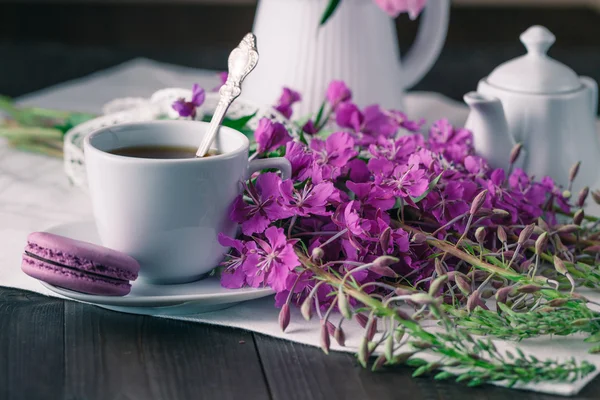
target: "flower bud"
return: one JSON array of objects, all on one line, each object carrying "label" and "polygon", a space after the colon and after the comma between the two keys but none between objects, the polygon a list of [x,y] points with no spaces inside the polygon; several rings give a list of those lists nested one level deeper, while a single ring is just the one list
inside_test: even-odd
[{"label": "flower bud", "polygon": [[550,231],[550,227],[549,226],[542,217],[539,217],[537,221],[537,225],[544,231],[548,232]]},{"label": "flower bud", "polygon": [[416,290],[406,287],[399,287],[394,290],[394,291],[397,296],[405,296],[414,294],[416,291]]},{"label": "flower bud", "polygon": [[538,285],[532,284],[527,284],[517,288],[517,292],[522,293],[526,293],[528,294],[535,293],[542,289],[542,287]]},{"label": "flower bud", "polygon": [[538,255],[542,254],[547,245],[548,241],[548,236],[547,232],[543,232],[537,239],[535,243],[535,251],[537,255]]},{"label": "flower bud", "polygon": [[568,272],[568,271],[563,261],[559,257],[555,255],[553,259],[554,265],[555,268],[558,273],[562,275],[566,275]]},{"label": "flower bud", "polygon": [[509,163],[512,164],[510,165],[514,164],[520,155],[522,148],[523,147],[521,143],[517,143],[512,149],[510,153]]},{"label": "flower bud", "polygon": [[569,233],[573,233],[581,229],[580,228],[578,225],[572,224],[568,224],[560,227],[557,231],[559,233],[563,233],[567,234]]},{"label": "flower bud", "polygon": [[324,250],[320,247],[316,247],[312,250],[311,254],[311,258],[316,261],[317,260],[321,260],[324,256],[325,255]]},{"label": "flower bud", "polygon": [[372,341],[374,337],[377,332],[377,319],[373,316],[372,315],[370,323],[367,324],[367,330],[366,334],[369,341]]},{"label": "flower bud", "polygon": [[343,330],[339,325],[335,330],[334,333],[334,338],[339,345],[343,347],[345,346],[345,334]]},{"label": "flower bud", "polygon": [[399,354],[395,356],[393,361],[392,364],[397,365],[405,364],[416,352],[405,352]]},{"label": "flower bud", "polygon": [[385,255],[377,258],[373,263],[375,266],[382,267],[388,267],[394,264],[399,262],[399,259],[395,257]]},{"label": "flower bud", "polygon": [[305,320],[309,321],[312,317],[312,296],[308,296],[304,301],[301,306],[301,313]]},{"label": "flower bud", "polygon": [[484,303],[483,302],[480,296],[480,294],[479,290],[475,290],[468,298],[467,303],[467,310],[470,314],[472,312],[476,309],[475,308],[479,306],[483,308]]},{"label": "flower bud", "polygon": [[412,236],[411,241],[412,242],[416,244],[422,244],[426,242],[427,240],[427,236],[424,234],[419,232],[417,233],[416,233]]},{"label": "flower bud", "polygon": [[600,204],[600,190],[596,190],[591,192],[593,199],[597,204]]},{"label": "flower bud", "polygon": [[384,347],[384,354],[387,360],[391,362],[393,359],[394,336],[394,335],[390,333],[386,339]]},{"label": "flower bud", "polygon": [[381,233],[379,240],[380,247],[383,252],[387,252],[391,235],[391,229],[392,228],[388,227]]},{"label": "flower bud", "polygon": [[367,322],[368,322],[368,318],[363,314],[358,313],[354,315],[356,320],[362,328],[366,328]]},{"label": "flower bud", "polygon": [[456,275],[455,278],[455,282],[457,285],[460,291],[466,296],[470,294],[471,292],[471,286],[467,279],[464,277],[460,275]]},{"label": "flower bud", "polygon": [[336,328],[334,324],[331,321],[327,320],[326,323],[327,328],[330,336],[333,336],[335,332]]},{"label": "flower bud", "polygon": [[397,277],[397,274],[390,268],[386,266],[382,266],[374,265],[369,268],[370,272],[371,271],[382,276],[393,278]]},{"label": "flower bud", "polygon": [[412,321],[412,317],[410,316],[405,312],[399,308],[395,308],[395,310],[394,310],[399,319],[407,321]]},{"label": "flower bud", "polygon": [[432,282],[429,289],[429,295],[433,297],[436,297],[442,287],[448,280],[448,276],[446,275],[441,275]]},{"label": "flower bud", "polygon": [[369,351],[368,347],[369,342],[367,338],[363,337],[359,346],[358,353],[358,359],[360,363],[363,367],[366,367],[369,356]]},{"label": "flower bud", "polygon": [[434,298],[427,294],[423,293],[416,293],[418,294],[414,294],[410,297],[410,301],[420,305],[429,305],[434,304],[437,302]]},{"label": "flower bud", "polygon": [[574,224],[580,226],[583,221],[585,217],[585,213],[583,209],[579,209],[579,210],[575,212],[573,220]]},{"label": "flower bud", "polygon": [[477,241],[480,245],[483,245],[484,240],[485,242],[486,235],[486,231],[484,227],[478,227],[475,233],[475,237]]},{"label": "flower bud", "polygon": [[497,236],[501,243],[505,244],[506,242],[507,244],[507,236],[506,232],[502,226],[500,224],[497,229]]},{"label": "flower bud", "polygon": [[436,258],[434,262],[435,270],[435,271],[438,276],[442,276],[447,274],[448,271],[439,258]]},{"label": "flower bud", "polygon": [[347,297],[343,291],[341,287],[340,287],[337,294],[337,305],[340,312],[346,319],[351,319],[352,317],[352,311],[349,303]]},{"label": "flower bud", "polygon": [[507,286],[509,287],[504,287],[499,289],[496,293],[495,297],[496,297],[497,302],[502,303],[506,303],[507,300],[509,296],[514,294],[514,287],[512,286]]},{"label": "flower bud", "polygon": [[320,342],[321,349],[322,349],[325,354],[329,354],[330,346],[330,338],[328,328],[327,329],[327,324],[323,321],[321,321]]},{"label": "flower bud", "polygon": [[479,193],[474,199],[471,205],[470,212],[471,216],[477,213],[484,203],[485,202],[488,191],[487,189]]},{"label": "flower bud", "polygon": [[578,161],[571,167],[569,174],[569,180],[570,182],[574,181],[579,171],[579,170],[581,163],[582,162]]},{"label": "flower bud", "polygon": [[589,194],[589,187],[585,186],[580,192],[578,196],[577,203],[576,203],[579,208],[583,207],[587,198]]},{"label": "flower bud", "polygon": [[571,191],[567,190],[565,190],[562,192],[562,196],[566,199],[570,199],[572,195]]},{"label": "flower bud", "polygon": [[506,217],[510,216],[510,213],[508,211],[496,208],[495,207],[492,211],[494,215],[501,217]]},{"label": "flower bud", "polygon": [[481,291],[481,296],[483,299],[487,299],[491,298],[494,294],[494,292],[493,290],[488,288]]},{"label": "flower bud", "polygon": [[282,307],[279,314],[279,324],[282,331],[284,332],[288,326],[290,321],[290,309],[289,304],[285,303]]},{"label": "flower bud", "polygon": [[378,356],[374,363],[372,367],[372,371],[374,372],[380,370],[385,364],[387,360],[385,354],[382,354]]},{"label": "flower bud", "polygon": [[534,229],[534,225],[532,223],[531,225],[527,225],[521,232],[518,239],[518,243],[520,244],[524,244],[530,238],[532,234]]},{"label": "flower bud", "polygon": [[569,300],[570,299],[564,298],[558,298],[552,300],[545,304],[548,306],[551,307],[560,307],[566,304]]}]

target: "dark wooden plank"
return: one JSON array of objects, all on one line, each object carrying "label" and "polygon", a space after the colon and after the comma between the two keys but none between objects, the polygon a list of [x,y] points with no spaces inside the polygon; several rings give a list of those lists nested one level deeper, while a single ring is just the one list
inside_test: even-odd
[{"label": "dark wooden plank", "polygon": [[185,399],[268,399],[269,395],[256,350],[250,333],[238,330],[201,324],[117,313],[78,303],[66,302],[65,329],[67,341],[65,345],[66,397],[70,399],[164,399],[168,400]]},{"label": "dark wooden plank", "polygon": [[[404,367],[393,368],[374,373],[359,366],[353,355],[333,352],[328,357],[320,349],[260,335],[255,335],[258,350],[273,399],[298,400],[309,399],[318,400],[322,399],[333,400],[337,399],[352,400],[420,399],[459,400],[504,400],[514,398],[521,400],[548,400],[561,398],[532,392],[519,391],[491,386],[472,388],[451,382],[438,382],[429,377],[419,378],[412,378],[412,369]],[[572,399],[600,399],[600,379],[596,379],[579,395]]]},{"label": "dark wooden plank", "polygon": [[0,287],[0,399],[25,399],[29,400],[44,399],[63,399],[64,359],[64,301],[20,290]]}]

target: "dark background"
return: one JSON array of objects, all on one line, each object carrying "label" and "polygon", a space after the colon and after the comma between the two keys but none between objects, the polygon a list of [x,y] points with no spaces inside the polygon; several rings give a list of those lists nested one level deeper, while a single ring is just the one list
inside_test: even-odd
[{"label": "dark background", "polygon": [[[88,74],[139,56],[194,67],[224,70],[228,52],[252,26],[255,5],[208,5],[174,2],[96,3],[84,0],[66,3],[57,3],[46,1],[28,1],[8,2],[0,0],[0,94],[15,96],[43,88],[49,85]],[[434,68],[414,89],[436,91],[460,100],[463,94],[475,88],[478,81],[500,63],[524,53],[524,49],[518,39],[520,33],[533,24],[544,25],[556,35],[557,41],[550,52],[553,57],[570,66],[579,74],[590,76],[600,81],[600,14],[590,7],[497,7],[455,6],[452,10],[446,46]],[[401,15],[397,22],[401,49],[405,51],[413,40],[418,24]]]}]

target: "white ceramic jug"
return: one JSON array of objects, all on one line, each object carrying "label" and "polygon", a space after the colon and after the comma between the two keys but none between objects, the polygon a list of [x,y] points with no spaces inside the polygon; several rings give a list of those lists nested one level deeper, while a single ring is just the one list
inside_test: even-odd
[{"label": "white ceramic jug", "polygon": [[596,115],[598,104],[598,87],[596,82],[588,77],[580,77],[569,67],[549,57],[546,53],[555,40],[554,34],[542,26],[532,26],[520,37],[527,50],[527,54],[502,64],[479,82],[477,93],[468,93],[465,99],[472,109],[465,126],[473,132],[475,150],[489,160],[493,167],[506,167],[513,142],[521,142],[527,152],[522,157],[523,167],[527,173],[540,179],[548,175],[565,188],[569,185],[569,170],[577,161],[582,163],[572,190],[576,193],[584,186],[598,187],[596,183],[600,177],[600,150],[596,130]]},{"label": "white ceramic jug", "polygon": [[355,101],[361,106],[378,103],[386,107],[401,108],[403,91],[416,83],[429,71],[442,49],[447,29],[449,13],[449,0],[429,0],[421,19],[418,34],[415,42],[401,64],[395,22],[371,0],[342,0],[337,10],[323,27],[319,27],[320,20],[329,0],[259,0],[253,31],[256,35],[261,59],[255,71],[248,78],[244,86],[244,95],[248,100],[262,104],[273,104],[277,99],[284,85],[301,92],[304,101],[295,109],[296,117],[317,111],[324,98],[325,91],[330,81],[336,79],[344,80],[352,89]]}]

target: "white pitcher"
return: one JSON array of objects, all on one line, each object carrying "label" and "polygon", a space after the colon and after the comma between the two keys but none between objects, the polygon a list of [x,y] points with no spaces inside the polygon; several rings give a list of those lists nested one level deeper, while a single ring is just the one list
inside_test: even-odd
[{"label": "white pitcher", "polygon": [[304,100],[295,110],[297,117],[317,111],[324,97],[327,86],[332,79],[343,79],[352,89],[355,101],[361,106],[377,103],[384,107],[402,108],[403,91],[417,83],[430,69],[439,55],[445,40],[449,14],[449,0],[429,0],[421,20],[415,43],[400,64],[400,59],[395,22],[371,0],[343,0],[327,24],[319,28],[320,20],[329,0],[259,0],[253,31],[256,35],[261,59],[256,69],[244,84],[244,95],[248,100],[262,104],[272,104],[277,100],[283,85],[300,91]]}]

